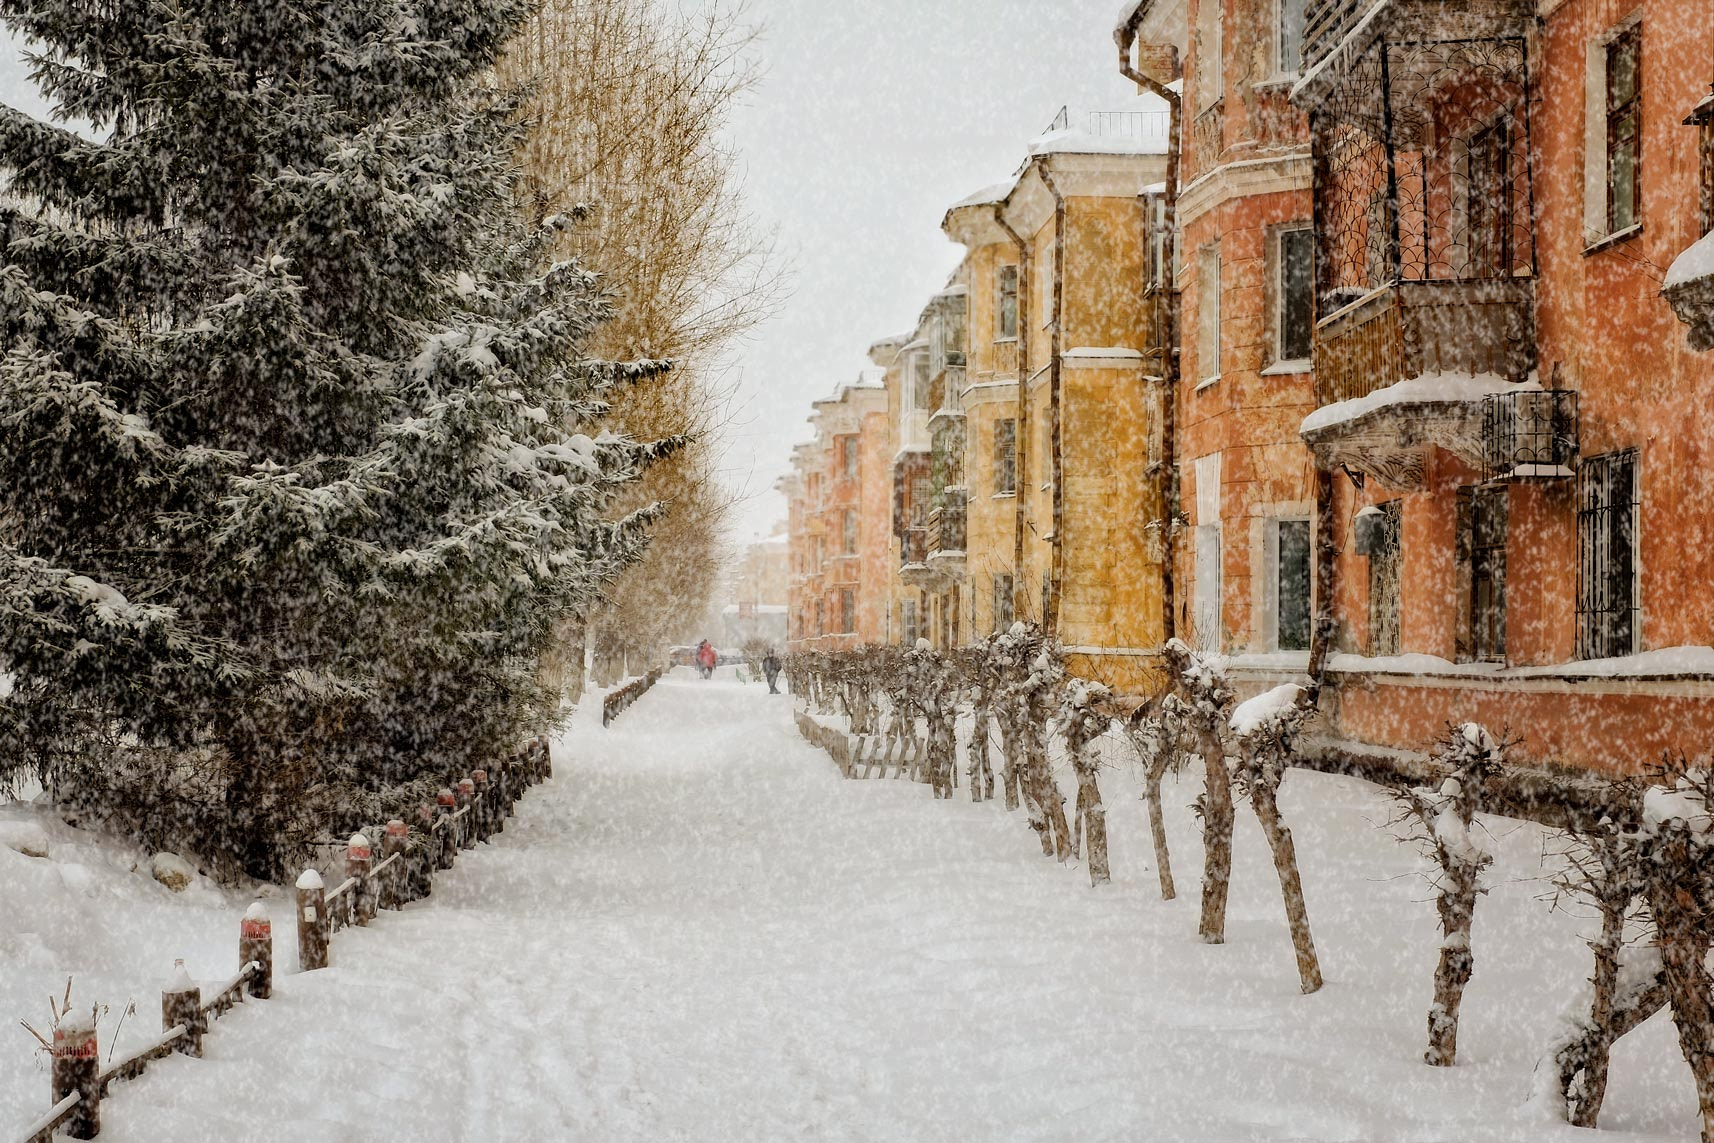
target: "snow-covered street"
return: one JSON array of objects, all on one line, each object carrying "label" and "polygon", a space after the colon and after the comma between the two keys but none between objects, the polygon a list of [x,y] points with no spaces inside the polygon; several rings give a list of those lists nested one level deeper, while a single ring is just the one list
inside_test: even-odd
[{"label": "snow-covered street", "polygon": [[[1181,899],[1161,903],[1146,859],[1147,835],[1127,770],[1107,774],[1115,884],[1091,891],[1083,872],[1044,860],[1022,819],[991,804],[935,803],[927,787],[906,781],[846,781],[794,732],[789,697],[676,670],[605,732],[591,703],[555,750],[556,778],[528,795],[507,830],[441,877],[432,898],[335,937],[332,970],[297,976],[290,927],[277,922],[277,998],[245,1004],[215,1025],[203,1060],[172,1057],[108,1098],[104,1140],[775,1140],[1538,1140],[1588,1138],[1525,1107],[1532,1062],[1564,994],[1588,971],[1574,921],[1535,900],[1543,886],[1514,879],[1535,866],[1542,839],[1533,827],[1496,831],[1497,883],[1477,911],[1476,974],[1466,998],[1461,1067],[1433,1070],[1420,1063],[1435,923],[1411,853],[1381,829],[1390,807],[1372,786],[1294,771],[1281,800],[1295,828],[1328,987],[1300,997],[1273,876],[1255,826],[1242,806],[1228,945],[1207,948],[1193,937],[1198,861],[1189,780],[1167,796]],[[1683,1140],[1695,1137],[1695,1098],[1669,1024],[1661,1017],[1619,1045],[1602,1138]],[[45,1106],[47,1075],[29,1067],[21,1031],[0,1060],[0,1105],[11,1115]],[[146,962],[129,969],[145,1030],[155,1009]],[[210,909],[223,943],[237,913]],[[144,944],[158,961],[172,934],[152,933]],[[0,987],[8,1004],[44,991],[31,988]],[[208,980],[231,970],[224,962],[191,967]],[[183,907],[153,914],[176,926]]]}]

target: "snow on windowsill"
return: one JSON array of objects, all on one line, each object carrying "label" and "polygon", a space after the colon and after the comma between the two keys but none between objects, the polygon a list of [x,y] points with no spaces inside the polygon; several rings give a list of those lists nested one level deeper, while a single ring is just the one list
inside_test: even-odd
[{"label": "snow on windowsill", "polygon": [[1316,410],[1304,419],[1299,433],[1308,434],[1340,425],[1389,407],[1427,404],[1473,402],[1493,394],[1540,390],[1537,382],[1512,383],[1492,373],[1473,374],[1449,371],[1423,374],[1376,390],[1365,396],[1335,403]]}]

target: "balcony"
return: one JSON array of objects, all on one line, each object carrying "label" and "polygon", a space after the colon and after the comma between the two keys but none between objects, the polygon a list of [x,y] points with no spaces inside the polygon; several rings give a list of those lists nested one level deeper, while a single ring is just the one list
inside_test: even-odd
[{"label": "balcony", "polygon": [[927,426],[931,436],[962,421],[965,415],[962,403],[962,395],[965,379],[965,371],[962,365],[949,365],[943,372],[937,384],[939,399],[937,406],[930,415]]},{"label": "balcony", "polygon": [[907,526],[901,533],[901,563],[899,571],[900,579],[906,586],[928,590],[939,590],[941,574],[929,566],[929,527],[925,526]]},{"label": "balcony", "polygon": [[[1506,0],[1465,4],[1438,26],[1427,18],[1445,6],[1399,0],[1359,27],[1319,75],[1320,88],[1295,95],[1310,111],[1317,171],[1318,313],[1313,355],[1319,408],[1300,429],[1322,463],[1373,474],[1393,488],[1419,487],[1430,448],[1444,448],[1479,470],[1491,460],[1484,436],[1484,400],[1527,380],[1535,366],[1533,302],[1535,264],[1529,115],[1530,95],[1524,40],[1491,34],[1510,28],[1516,5]],[[1491,39],[1398,39],[1406,26],[1443,32],[1453,26],[1490,32]],[[1351,1],[1311,8],[1324,19],[1357,20],[1371,9]]]},{"label": "balcony", "polygon": [[1576,391],[1521,389],[1515,392],[1495,394],[1485,399],[1483,407],[1484,475],[1487,480],[1560,478],[1573,476],[1578,454],[1578,407]]},{"label": "balcony", "polygon": [[928,539],[927,562],[930,568],[949,581],[962,579],[965,570],[967,535],[967,494],[963,488],[948,488],[942,504],[932,509],[928,516]]},{"label": "balcony", "polygon": [[1692,349],[1700,352],[1714,349],[1714,230],[1677,256],[1668,269],[1662,292],[1678,319],[1689,328],[1688,343]]},{"label": "balcony", "polygon": [[1532,0],[1465,0],[1454,6],[1442,0],[1306,0],[1303,48],[1304,72],[1313,81],[1317,67],[1342,46],[1347,54],[1365,47],[1368,42],[1382,35],[1398,40],[1458,40],[1523,34],[1534,12]]}]

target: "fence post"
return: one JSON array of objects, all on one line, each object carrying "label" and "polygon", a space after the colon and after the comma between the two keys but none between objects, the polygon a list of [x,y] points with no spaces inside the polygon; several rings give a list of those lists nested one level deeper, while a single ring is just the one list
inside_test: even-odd
[{"label": "fence post", "polygon": [[395,910],[401,908],[405,900],[408,828],[402,820],[396,818],[388,821],[384,827],[383,860],[398,857],[388,868],[380,884],[380,902],[383,908]]},{"label": "fence post", "polygon": [[252,998],[267,999],[271,996],[272,953],[271,921],[264,902],[257,900],[246,911],[241,922],[239,953],[240,968],[253,962],[257,967],[247,982],[247,992]]},{"label": "fence post", "polygon": [[425,802],[420,805],[418,814],[420,839],[412,838],[410,852],[411,879],[408,887],[411,900],[421,899],[429,895],[432,885],[432,874],[437,862],[437,855],[434,848],[435,832],[432,828],[434,821],[434,807],[432,803]]},{"label": "fence post", "polygon": [[540,751],[541,780],[551,779],[553,775],[552,766],[551,748],[546,740],[537,738],[533,746]]},{"label": "fence post", "polygon": [[476,843],[473,816],[475,812],[473,808],[474,802],[475,787],[473,779],[466,777],[459,780],[456,789],[456,800],[458,808],[465,811],[458,821],[457,835],[459,848],[464,849],[473,848]]},{"label": "fence post", "polygon": [[356,883],[351,890],[350,919],[360,926],[366,926],[375,914],[373,887],[371,872],[374,864],[372,847],[366,835],[360,832],[353,834],[348,842],[345,869],[346,878],[356,878]]},{"label": "fence post", "polygon": [[100,1133],[100,1110],[99,1053],[93,1016],[66,1012],[55,1024],[53,1036],[51,1079],[53,1105],[75,1092],[81,1097],[60,1129],[68,1138],[93,1139]]},{"label": "fence post", "polygon": [[296,881],[297,905],[298,950],[300,971],[309,971],[328,967],[329,922],[325,902],[325,887],[320,875],[315,869],[307,869]]},{"label": "fence post", "polygon": [[172,1050],[197,1058],[203,1055],[204,1020],[200,1010],[201,992],[186,970],[183,959],[176,959],[175,972],[161,996],[163,1033],[181,1024],[185,1029],[185,1035],[174,1044]]},{"label": "fence post", "polygon": [[503,816],[510,817],[514,815],[514,806],[516,799],[515,787],[517,776],[517,771],[514,758],[508,757],[501,760],[499,771],[500,794],[499,802]]},{"label": "fence post", "polygon": [[437,795],[439,831],[440,835],[437,852],[437,864],[439,868],[445,869],[453,867],[456,854],[456,822],[452,816],[456,808],[456,797],[451,789],[443,787]]},{"label": "fence post", "polygon": [[498,828],[492,806],[492,791],[487,770],[479,768],[472,772],[474,791],[472,815],[475,819],[477,841],[486,841]]}]

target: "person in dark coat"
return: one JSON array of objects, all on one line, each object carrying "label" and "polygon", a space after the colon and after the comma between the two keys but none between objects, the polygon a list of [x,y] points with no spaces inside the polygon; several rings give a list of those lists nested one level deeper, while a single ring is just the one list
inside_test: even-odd
[{"label": "person in dark coat", "polygon": [[762,669],[769,687],[769,694],[776,694],[780,693],[777,688],[776,682],[781,669],[780,661],[771,648],[762,661]]}]

